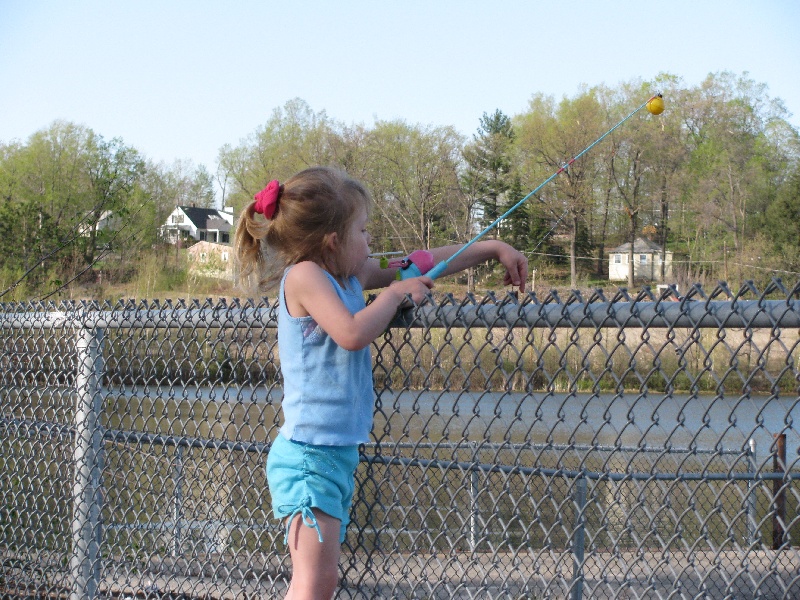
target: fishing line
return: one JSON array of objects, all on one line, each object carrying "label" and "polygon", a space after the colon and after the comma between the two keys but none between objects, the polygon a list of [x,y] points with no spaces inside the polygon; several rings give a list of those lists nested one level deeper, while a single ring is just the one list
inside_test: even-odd
[{"label": "fishing line", "polygon": [[440,262],[425,274],[435,280],[442,275],[452,261],[473,244],[479,240],[533,196],[558,175],[565,171],[577,160],[642,109],[646,107],[654,115],[660,114],[664,109],[662,94],[656,94],[643,103],[584,149],[564,164],[537,187],[499,217],[447,259]]}]

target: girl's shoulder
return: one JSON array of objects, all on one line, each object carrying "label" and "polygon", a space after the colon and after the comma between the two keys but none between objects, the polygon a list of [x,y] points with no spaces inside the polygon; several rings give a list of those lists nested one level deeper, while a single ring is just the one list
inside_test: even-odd
[{"label": "girl's shoulder", "polygon": [[286,267],[285,272],[286,276],[292,275],[293,277],[313,275],[314,274],[324,274],[325,272],[321,266],[312,261],[302,261]]},{"label": "girl's shoulder", "polygon": [[306,290],[317,292],[322,289],[329,290],[339,296],[356,294],[360,297],[363,293],[363,287],[357,276],[353,275],[343,282],[339,280],[318,264],[310,261],[302,261],[286,269],[284,276],[284,295],[291,295],[297,293],[302,293]]},{"label": "girl's shoulder", "polygon": [[330,279],[326,271],[317,264],[310,261],[304,261],[287,268],[284,274],[282,285],[282,298],[290,316],[297,318],[308,316],[308,311],[304,304],[312,297],[322,289],[325,289],[325,285]]},{"label": "girl's shoulder", "polygon": [[322,281],[331,279],[330,275],[318,264],[311,261],[302,261],[287,268],[284,275],[284,285],[290,287],[309,285],[315,285]]}]

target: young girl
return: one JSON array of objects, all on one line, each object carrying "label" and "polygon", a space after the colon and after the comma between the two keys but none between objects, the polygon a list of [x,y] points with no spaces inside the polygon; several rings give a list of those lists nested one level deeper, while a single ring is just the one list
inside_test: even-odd
[{"label": "young girl", "polygon": [[[284,423],[268,454],[267,475],[275,517],[284,520],[293,569],[287,600],[331,599],[338,581],[338,560],[349,517],[359,445],[369,441],[374,403],[370,343],[382,334],[408,296],[415,304],[423,301],[434,283],[426,276],[397,281],[395,268],[382,269],[378,261],[369,257],[371,238],[366,228],[371,200],[366,188],[344,173],[330,168],[316,167],[302,171],[282,184],[272,181],[245,210],[236,229],[235,244],[241,277],[255,276],[263,288],[279,284],[278,341],[284,392],[282,404]],[[527,275],[526,257],[501,241],[477,242],[451,262],[445,275],[496,258],[507,268],[504,283],[524,288]],[[430,250],[435,264],[453,255],[461,246],[449,246]],[[363,290],[386,288],[366,307]]]}]

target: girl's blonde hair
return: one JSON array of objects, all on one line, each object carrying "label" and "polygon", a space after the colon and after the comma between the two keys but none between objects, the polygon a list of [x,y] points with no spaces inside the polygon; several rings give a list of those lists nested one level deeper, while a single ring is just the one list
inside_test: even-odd
[{"label": "girl's blonde hair", "polygon": [[342,248],[346,243],[350,224],[362,207],[369,212],[372,199],[365,187],[342,171],[328,167],[312,167],[298,173],[282,184],[277,207],[273,219],[267,220],[255,211],[255,201],[247,206],[239,219],[234,239],[235,256],[239,269],[239,282],[247,282],[251,289],[257,286],[259,292],[271,289],[279,282],[285,268],[303,261],[312,261],[322,266],[332,275],[341,281],[348,276],[341,254],[332,254],[329,249],[330,236],[335,233]]}]

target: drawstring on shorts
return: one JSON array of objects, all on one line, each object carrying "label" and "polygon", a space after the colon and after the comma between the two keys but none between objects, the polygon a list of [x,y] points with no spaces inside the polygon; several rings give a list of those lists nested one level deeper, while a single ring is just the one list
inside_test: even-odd
[{"label": "drawstring on shorts", "polygon": [[[292,522],[297,514],[301,515],[302,523],[309,527],[316,529],[318,536],[319,542],[323,544],[323,539],[319,525],[313,512],[308,504],[304,504],[304,505],[291,509],[285,531],[284,543],[288,545],[289,541],[289,533]],[[281,511],[290,510],[289,507],[281,507]]]}]

